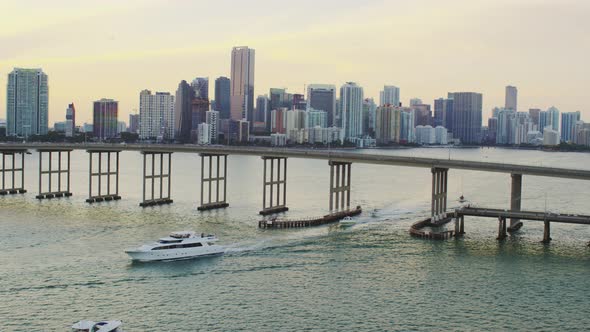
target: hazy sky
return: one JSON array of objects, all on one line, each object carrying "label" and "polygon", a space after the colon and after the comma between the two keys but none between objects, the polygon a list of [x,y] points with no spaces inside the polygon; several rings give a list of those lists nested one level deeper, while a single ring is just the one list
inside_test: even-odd
[{"label": "hazy sky", "polygon": [[418,97],[429,103],[451,91],[476,91],[484,94],[484,118],[488,116],[492,107],[504,105],[504,87],[511,83],[519,88],[519,110],[525,111],[532,107],[545,109],[554,104],[563,112],[581,110],[583,120],[590,121],[590,110],[587,105],[590,82],[590,1],[586,0],[480,0],[301,0],[295,1],[259,0],[244,1],[132,0],[0,0],[0,118],[6,118],[6,75],[15,67],[42,67],[49,76],[50,127],[56,121],[63,121],[67,104],[73,101],[76,105],[79,122],[90,121],[92,101],[104,97],[119,100],[120,120],[128,121],[128,114],[139,107],[139,92],[143,89],[174,92],[181,79],[191,80],[197,76],[208,76],[212,82],[217,76],[229,76],[231,47],[246,45],[256,49],[255,94],[267,94],[270,87],[284,87],[293,93],[301,93],[308,83],[330,83],[339,86],[348,81],[356,81],[365,88],[365,95],[377,99],[383,84],[399,85],[403,104],[413,97]]}]

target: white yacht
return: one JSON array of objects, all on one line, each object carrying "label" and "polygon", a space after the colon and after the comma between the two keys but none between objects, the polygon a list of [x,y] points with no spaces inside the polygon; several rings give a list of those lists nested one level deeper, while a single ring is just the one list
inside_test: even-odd
[{"label": "white yacht", "polygon": [[122,327],[122,322],[117,320],[106,321],[94,322],[95,321],[82,320],[72,325],[72,332],[123,332]]},{"label": "white yacht", "polygon": [[355,224],[356,224],[356,222],[352,217],[348,216],[347,216],[340,220],[340,225],[345,226],[351,226]]},{"label": "white yacht", "polygon": [[168,237],[160,238],[158,242],[147,245],[143,245],[137,248],[124,251],[134,260],[145,262],[150,261],[160,261],[186,259],[203,256],[220,255],[224,253],[224,248],[214,243],[219,240],[213,235],[197,234],[191,231],[172,232]]}]

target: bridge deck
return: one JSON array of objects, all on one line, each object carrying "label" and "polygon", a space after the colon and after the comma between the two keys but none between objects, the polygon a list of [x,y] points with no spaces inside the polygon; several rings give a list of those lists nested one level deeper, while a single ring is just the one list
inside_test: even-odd
[{"label": "bridge deck", "polygon": [[329,160],[337,162],[344,162],[398,166],[429,168],[437,167],[443,168],[518,174],[540,176],[590,180],[590,170],[572,169],[486,162],[463,160],[428,158],[362,153],[340,150],[311,149],[277,148],[233,146],[201,146],[197,145],[163,144],[68,144],[62,143],[58,144],[38,143],[18,143],[16,144],[0,144],[0,151],[31,149],[72,149],[94,151],[106,150],[115,151],[171,152],[190,153],[219,154],[246,155],[289,158],[296,158]]},{"label": "bridge deck", "polygon": [[536,221],[547,221],[560,223],[581,224],[590,225],[590,216],[582,215],[575,215],[559,214],[547,212],[521,211],[514,211],[498,209],[482,208],[474,208],[471,207],[467,208],[461,208],[456,210],[457,216],[474,216],[496,218],[502,217]]}]

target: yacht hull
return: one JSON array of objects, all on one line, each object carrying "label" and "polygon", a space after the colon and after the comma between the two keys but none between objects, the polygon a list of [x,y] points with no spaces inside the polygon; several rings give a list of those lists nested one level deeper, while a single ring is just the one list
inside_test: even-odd
[{"label": "yacht hull", "polygon": [[186,248],[162,250],[151,250],[147,251],[139,250],[129,250],[125,252],[131,257],[133,261],[147,262],[156,261],[168,261],[192,259],[197,258],[211,256],[215,256],[224,254],[224,250],[223,247],[214,245],[214,246],[195,248]]}]

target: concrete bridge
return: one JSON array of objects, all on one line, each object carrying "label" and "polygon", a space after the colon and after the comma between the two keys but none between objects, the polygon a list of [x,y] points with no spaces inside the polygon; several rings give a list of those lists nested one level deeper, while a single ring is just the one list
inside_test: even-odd
[{"label": "concrete bridge", "polygon": [[[427,168],[431,169],[432,179],[431,219],[434,224],[450,217],[447,206],[448,169],[455,169],[510,174],[512,182],[510,211],[517,212],[521,210],[522,176],[527,175],[585,180],[590,180],[590,170],[585,170],[461,160],[396,156],[353,152],[344,150],[303,149],[227,146],[170,145],[148,144],[83,144],[17,143],[13,144],[0,144],[2,185],[0,195],[14,194],[27,192],[24,185],[25,176],[24,167],[26,153],[35,149],[39,154],[39,188],[38,199],[45,199],[70,196],[70,151],[75,150],[86,150],[89,156],[89,193],[86,202],[91,203],[122,199],[119,193],[119,152],[124,151],[137,151],[143,155],[143,198],[141,207],[172,203],[170,181],[172,174],[172,153],[198,153],[201,157],[201,204],[198,210],[207,210],[227,207],[227,155],[261,156],[263,164],[263,179],[262,216],[287,211],[287,158],[297,158],[327,160],[330,168],[329,208],[331,212],[350,208],[351,168],[352,163]],[[516,213],[508,216],[511,220],[507,231],[517,230],[521,225],[522,215]],[[43,165],[43,155],[48,155],[47,165]],[[58,183],[52,183],[53,175],[57,175]],[[102,187],[102,180],[106,180],[107,188]]]}]

